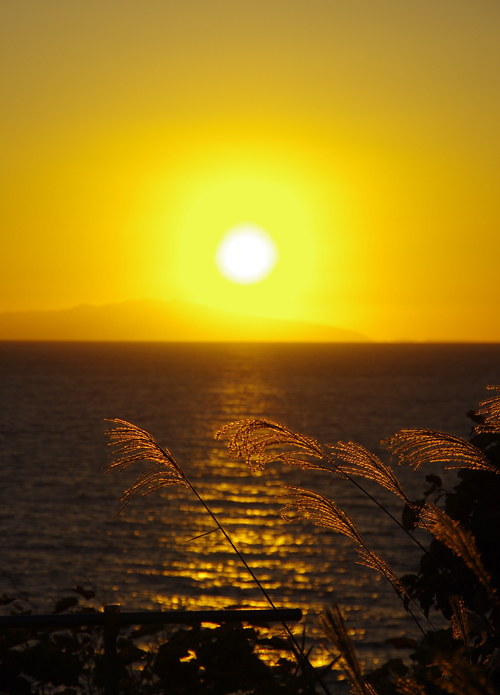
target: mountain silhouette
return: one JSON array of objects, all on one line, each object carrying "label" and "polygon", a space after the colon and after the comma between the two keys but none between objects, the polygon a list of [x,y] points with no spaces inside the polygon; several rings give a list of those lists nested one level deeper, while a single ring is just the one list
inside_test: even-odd
[{"label": "mountain silhouette", "polygon": [[0,313],[0,340],[85,341],[211,341],[276,342],[364,342],[369,339],[356,332],[319,324],[262,317],[247,316],[180,300],[165,302],[157,300],[135,300],[101,306],[83,305],[69,309],[45,311],[11,312]]}]

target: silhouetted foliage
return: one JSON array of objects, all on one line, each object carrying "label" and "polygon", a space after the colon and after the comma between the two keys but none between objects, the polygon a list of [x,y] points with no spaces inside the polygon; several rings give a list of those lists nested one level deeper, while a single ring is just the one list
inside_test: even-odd
[{"label": "silhouetted foliage", "polygon": [[[281,695],[290,692],[291,684],[298,695],[313,695],[315,691],[308,678],[296,674],[296,662],[280,655],[289,650],[288,641],[278,636],[263,636],[259,630],[238,624],[225,624],[215,628],[196,626],[185,629],[165,629],[160,626],[143,626],[137,629],[122,630],[117,642],[117,664],[120,695],[225,695],[242,691],[250,695]],[[95,627],[27,629],[9,628],[0,632],[0,695],[32,695],[58,693],[65,695],[101,695],[104,691],[105,678],[102,628]],[[78,613],[96,612],[94,608],[71,596],[57,600],[54,613],[69,612]],[[32,610],[23,610],[22,600],[3,594],[2,604],[11,606],[11,615],[30,615]],[[85,598],[92,598],[94,592],[75,587],[75,591]],[[276,655],[272,663],[264,656]]]},{"label": "silhouetted foliage", "polygon": [[[394,689],[397,677],[402,675],[418,684],[426,695],[440,695],[443,691],[471,695],[478,693],[497,693],[500,688],[500,608],[498,592],[500,585],[500,476],[488,471],[463,468],[458,471],[459,483],[451,492],[443,491],[439,477],[433,474],[426,477],[429,487],[422,498],[413,504],[422,508],[430,494],[444,499],[444,511],[473,537],[485,569],[489,576],[493,594],[489,593],[478,577],[457,554],[435,538],[421,558],[419,572],[400,578],[411,598],[420,604],[426,616],[432,610],[440,612],[451,624],[450,628],[437,631],[429,630],[410,656],[413,663],[410,669],[401,662],[391,661],[367,677],[381,695],[406,691]],[[488,461],[492,468],[500,470],[500,432],[481,432],[485,418],[471,411],[467,414],[477,424],[470,441]],[[450,669],[456,674],[460,674],[461,688],[450,675]],[[461,602],[457,611],[457,596]],[[405,508],[403,518],[409,511]]]},{"label": "silhouetted foliage", "polygon": [[[353,520],[332,501],[315,492],[297,487],[287,489],[284,516],[291,514],[345,535],[357,544],[361,563],[385,576],[423,633],[419,641],[395,637],[387,641],[398,649],[412,650],[408,659],[392,659],[367,675],[363,673],[338,606],[334,603],[321,617],[322,628],[333,649],[334,662],[343,669],[355,695],[498,695],[500,688],[500,394],[482,403],[477,414],[469,413],[476,425],[470,442],[435,430],[403,429],[385,443],[392,454],[415,469],[427,462],[458,470],[459,483],[451,493],[443,488],[438,470],[426,475],[427,488],[418,500],[410,500],[391,467],[363,447],[350,441],[324,446],[275,422],[263,419],[233,422],[220,429],[216,437],[227,439],[230,452],[246,460],[252,468],[263,470],[273,460],[312,471],[329,472],[353,483],[388,515],[422,551],[418,572],[398,578],[388,564],[368,547]],[[319,686],[328,692],[288,627],[284,626],[287,638],[265,637],[255,628],[227,624],[214,629],[199,626],[171,631],[148,627],[125,631],[118,638],[118,673],[121,695],[286,695],[313,695]],[[0,637],[0,695],[87,695],[103,693],[104,681],[102,633],[98,627],[61,630],[5,630]],[[223,527],[189,481],[168,449],[162,448],[150,434],[122,420],[114,420],[116,428],[108,433],[119,457],[109,469],[122,469],[138,461],[148,460],[153,463],[122,496],[125,506],[137,494],[147,494],[167,485],[182,485],[196,495],[274,609],[273,603]],[[403,503],[401,523],[358,482],[358,477],[375,481],[398,496]],[[95,598],[93,590],[75,586],[74,595],[57,600],[53,613],[95,611],[91,605],[81,603]],[[29,614],[33,608],[26,595],[1,595],[0,604],[14,614]],[[426,618],[435,610],[449,622],[447,629],[424,629],[413,613],[417,609]],[[426,530],[432,539],[427,549],[418,539],[413,531]],[[275,650],[280,656],[272,662],[260,657]],[[290,646],[295,656],[294,661],[282,655]]]},{"label": "silhouetted foliage", "polygon": [[[398,579],[388,564],[368,547],[352,519],[332,501],[314,491],[290,487],[284,515],[293,510],[295,518],[306,519],[346,536],[358,544],[362,564],[379,572],[388,580],[414,619],[413,609],[418,608],[427,619],[432,608],[450,622],[449,629],[424,631],[419,643],[399,644],[392,640],[393,646],[415,648],[410,666],[401,659],[393,659],[366,676],[362,674],[337,604],[325,612],[322,623],[326,635],[335,648],[339,663],[357,695],[432,695],[445,692],[461,695],[491,695],[499,692],[500,680],[500,490],[500,398],[498,394],[480,404],[478,414],[470,413],[476,425],[470,442],[446,433],[422,429],[403,429],[384,442],[393,456],[417,470],[424,463],[438,464],[447,469],[457,469],[461,481],[451,493],[443,489],[440,476],[434,472],[426,476],[428,487],[420,499],[410,501],[391,468],[366,449],[352,442],[340,442],[325,448],[313,439],[294,433],[278,423],[261,419],[235,422],[220,428],[217,437],[228,439],[229,451],[247,461],[250,466],[262,469],[273,460],[311,470],[329,471],[349,480],[390,516],[422,550],[419,572]],[[356,481],[358,477],[375,481],[401,498],[404,503],[401,523]],[[412,534],[416,529],[427,530],[432,539],[428,549]],[[283,451],[273,452],[275,446],[283,447]],[[500,387],[487,387],[499,391]]]}]

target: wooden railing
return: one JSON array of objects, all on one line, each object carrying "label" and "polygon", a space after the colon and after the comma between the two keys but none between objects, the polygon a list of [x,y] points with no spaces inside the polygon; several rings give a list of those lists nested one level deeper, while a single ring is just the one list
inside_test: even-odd
[{"label": "wooden railing", "polygon": [[104,612],[64,614],[0,616],[0,629],[15,628],[34,628],[53,627],[66,628],[84,626],[102,626],[104,631],[105,691],[105,695],[118,695],[117,670],[117,639],[121,626],[163,624],[178,624],[191,625],[206,622],[220,624],[228,622],[244,622],[256,625],[264,623],[299,621],[302,617],[301,609],[251,609],[229,610],[187,611],[149,611],[121,613],[119,604],[105,605]]}]

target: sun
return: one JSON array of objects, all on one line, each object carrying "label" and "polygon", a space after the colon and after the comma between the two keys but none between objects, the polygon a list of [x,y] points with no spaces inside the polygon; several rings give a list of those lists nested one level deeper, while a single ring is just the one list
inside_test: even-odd
[{"label": "sun", "polygon": [[224,277],[232,282],[244,285],[249,285],[262,281],[272,272],[279,258],[278,250],[274,241],[267,231],[255,224],[247,222],[238,224],[230,228],[224,235],[217,248],[215,255],[215,262],[220,272]]},{"label": "sun", "polygon": [[181,298],[186,301],[249,316],[302,320],[310,302],[315,312],[327,287],[342,288],[346,270],[344,243],[348,237],[340,188],[332,188],[331,181],[305,157],[261,148],[252,143],[251,147],[210,149],[198,160],[198,152],[174,178],[159,179],[155,193],[156,207],[151,206],[151,216],[148,221],[156,242],[157,254],[148,257],[154,268],[149,281],[156,295]]}]

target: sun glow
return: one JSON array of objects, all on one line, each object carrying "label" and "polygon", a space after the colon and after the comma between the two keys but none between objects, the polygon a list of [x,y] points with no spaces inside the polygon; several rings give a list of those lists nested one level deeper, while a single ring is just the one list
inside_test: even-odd
[{"label": "sun glow", "polygon": [[[165,239],[165,258],[169,258],[171,272],[167,279],[178,287],[178,295],[190,301],[248,315],[296,319],[300,317],[300,304],[307,295],[317,289],[321,259],[327,255],[340,259],[340,254],[330,253],[330,239],[321,233],[326,224],[325,203],[317,180],[285,158],[272,160],[267,154],[240,155],[236,161],[218,152],[214,159],[186,172],[186,177],[177,181],[175,193],[175,208],[171,207],[163,223],[170,233]],[[251,225],[252,234],[235,234],[242,231],[242,225]]]},{"label": "sun glow", "polygon": [[277,263],[278,257],[278,250],[271,236],[263,229],[252,223],[243,223],[235,226],[226,233],[217,248],[215,256],[216,265],[224,277],[233,282],[245,285],[259,282],[269,275]]},{"label": "sun glow", "polygon": [[145,201],[152,217],[145,215],[140,220],[141,227],[148,230],[155,256],[148,256],[150,296],[176,298],[239,314],[293,320],[313,320],[309,307],[316,297],[321,297],[327,285],[341,288],[345,282],[346,252],[351,237],[346,220],[346,198],[342,185],[323,164],[300,150],[291,154],[288,148],[280,148],[269,143],[233,146],[221,141],[188,155],[162,177],[158,176]]}]

